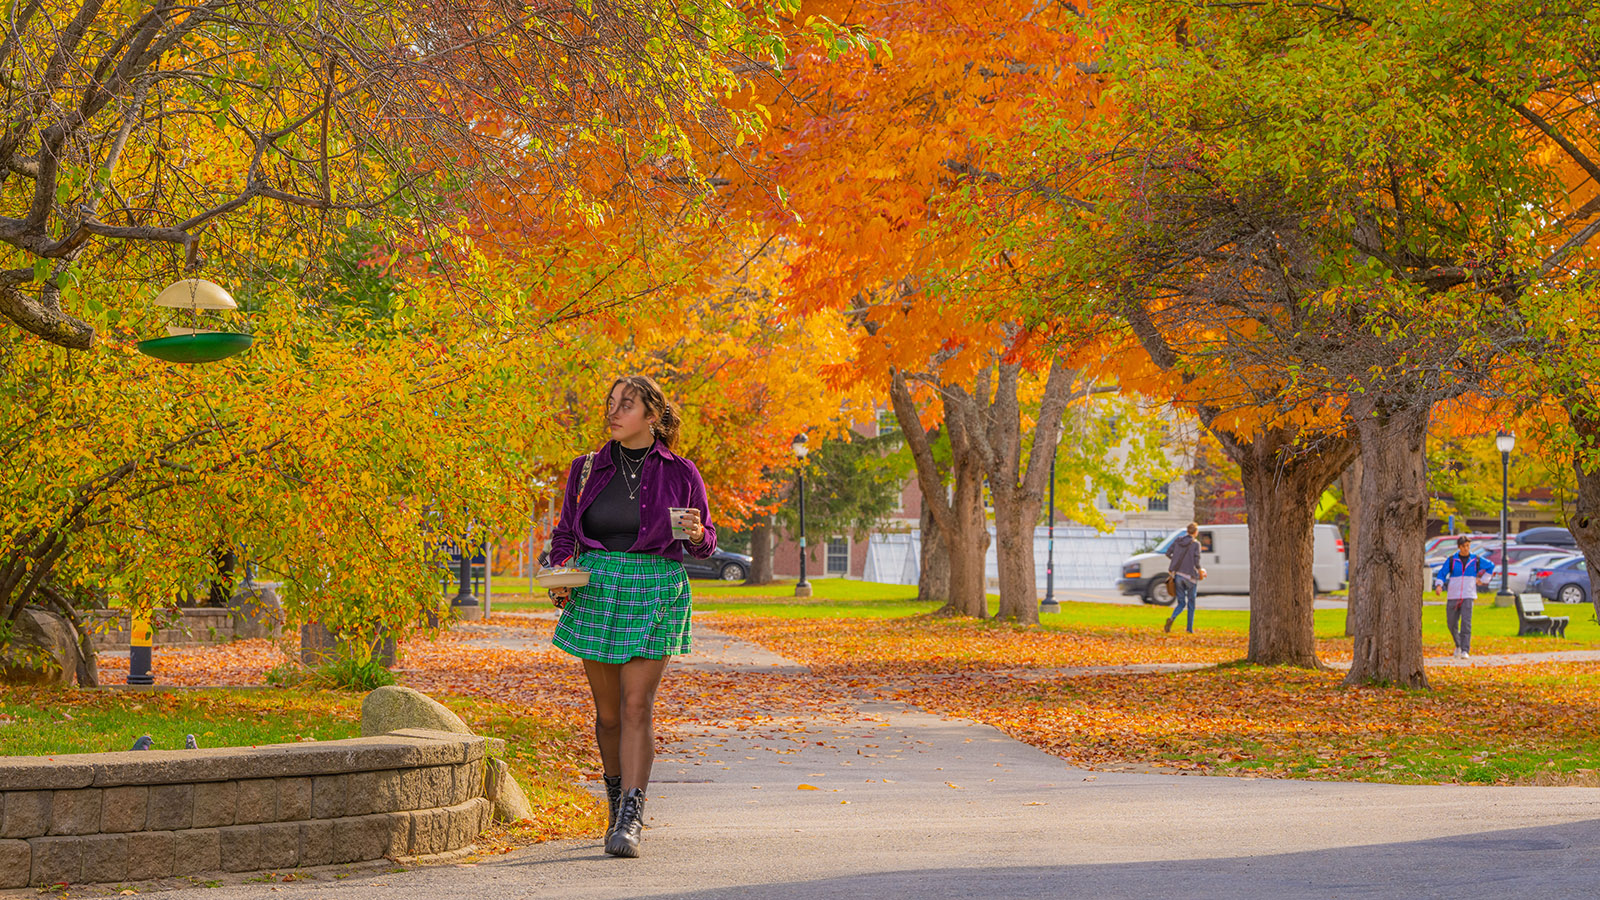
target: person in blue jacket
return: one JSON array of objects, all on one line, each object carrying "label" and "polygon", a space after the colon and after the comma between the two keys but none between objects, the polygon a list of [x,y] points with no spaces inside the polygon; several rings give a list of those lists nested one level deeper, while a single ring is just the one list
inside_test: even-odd
[{"label": "person in blue jacket", "polygon": [[1469,537],[1463,536],[1457,539],[1458,553],[1447,558],[1435,575],[1435,584],[1445,586],[1447,593],[1447,625],[1456,645],[1455,658],[1470,658],[1472,604],[1476,600],[1478,584],[1486,582],[1495,569],[1494,564],[1485,558],[1471,554]]}]

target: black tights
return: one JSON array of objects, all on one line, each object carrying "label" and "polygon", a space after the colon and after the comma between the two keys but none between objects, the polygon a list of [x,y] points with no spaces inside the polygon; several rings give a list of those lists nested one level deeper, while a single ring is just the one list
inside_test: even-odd
[{"label": "black tights", "polygon": [[596,708],[595,731],[604,773],[613,776],[621,774],[624,792],[637,788],[643,790],[648,784],[654,757],[653,708],[658,687],[668,659],[634,658],[623,664],[610,664],[585,659],[584,666]]}]

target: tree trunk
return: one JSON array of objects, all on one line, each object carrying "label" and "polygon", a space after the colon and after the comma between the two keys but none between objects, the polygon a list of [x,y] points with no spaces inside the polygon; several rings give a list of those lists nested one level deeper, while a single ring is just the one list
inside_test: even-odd
[{"label": "tree trunk", "polygon": [[918,602],[948,604],[950,593],[950,554],[944,535],[924,500],[920,515],[920,535],[918,593],[917,598]]},{"label": "tree trunk", "polygon": [[[1345,537],[1346,559],[1350,563],[1348,570],[1354,572],[1355,549],[1358,545],[1360,510],[1362,504],[1361,483],[1363,467],[1359,455],[1345,470],[1340,479],[1342,492],[1349,514],[1349,526]],[[1347,612],[1345,624],[1345,637],[1354,636],[1354,620],[1358,613],[1359,596],[1352,581],[1347,586]]]},{"label": "tree trunk", "polygon": [[956,461],[956,483],[951,505],[955,527],[948,531],[950,593],[946,604],[937,614],[974,616],[980,618],[987,616],[986,557],[990,540],[983,497],[983,475],[978,462],[969,455]]},{"label": "tree trunk", "polygon": [[234,575],[238,557],[232,547],[224,545],[218,547],[213,554],[215,565],[215,576],[209,583],[206,606],[212,608],[226,608],[233,594],[235,582]]},{"label": "tree trunk", "polygon": [[1313,531],[1315,506],[1323,490],[1344,467],[1353,453],[1348,441],[1334,437],[1325,438],[1315,453],[1295,449],[1293,432],[1267,431],[1248,442],[1213,430],[1231,457],[1240,465],[1248,522],[1250,570],[1249,585],[1251,609],[1247,661],[1263,665],[1286,665],[1323,668],[1316,655],[1313,609]]},{"label": "tree trunk", "polygon": [[[954,491],[947,498],[943,475],[933,457],[930,442],[904,374],[894,369],[891,374],[890,394],[896,416],[914,459],[925,506],[937,521],[948,551],[950,580],[948,602],[935,614],[985,616],[987,612],[984,563],[989,539],[982,496],[983,475],[981,462],[976,458],[971,441],[958,416],[950,416],[951,404],[948,398],[944,403],[954,471]],[[941,386],[941,396],[947,397],[960,389]]]},{"label": "tree trunk", "polygon": [[1352,569],[1352,594],[1362,597],[1356,624],[1352,666],[1345,681],[1347,685],[1380,683],[1416,688],[1427,688],[1422,644],[1423,556],[1427,503],[1424,467],[1424,445],[1428,414],[1427,408],[1390,411],[1360,403],[1352,406],[1360,440],[1362,464],[1361,537]]},{"label": "tree trunk", "polygon": [[771,516],[764,517],[753,526],[751,534],[751,552],[752,562],[744,584],[749,585],[766,585],[774,582],[773,563],[773,529]]},{"label": "tree trunk", "polygon": [[[1592,408],[1593,399],[1583,396],[1573,397],[1568,395],[1566,406],[1569,411],[1570,426],[1578,444],[1573,460],[1577,491],[1574,513],[1567,524],[1587,562],[1591,585],[1600,586],[1600,529],[1600,417],[1583,411]],[[1591,589],[1589,598],[1600,620],[1600,592]]]},{"label": "tree trunk", "polygon": [[[1032,445],[1025,467],[1022,455],[1022,413],[1018,393],[1021,364],[996,362],[997,379],[992,406],[973,408],[974,426],[985,419],[985,428],[972,427],[985,463],[996,513],[997,554],[1000,588],[999,617],[1028,625],[1038,623],[1039,605],[1035,567],[1035,535],[1063,417],[1069,403],[1087,391],[1075,387],[1077,373],[1056,359],[1049,370],[1035,422]],[[987,375],[979,379],[978,403],[987,403]]]},{"label": "tree trunk", "polygon": [[994,494],[1000,600],[997,618],[1029,625],[1038,624],[1039,606],[1035,568],[1034,533],[1039,511],[1037,507],[1021,505],[1013,498],[1003,498],[998,490]]}]

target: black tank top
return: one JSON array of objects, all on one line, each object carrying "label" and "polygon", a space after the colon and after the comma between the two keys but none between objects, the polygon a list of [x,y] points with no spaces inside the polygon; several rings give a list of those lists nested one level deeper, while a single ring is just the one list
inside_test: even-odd
[{"label": "black tank top", "polygon": [[609,444],[612,463],[616,470],[611,479],[584,512],[582,518],[583,532],[587,537],[600,543],[606,550],[624,552],[630,550],[637,541],[641,525],[639,489],[641,482],[630,476],[640,471],[650,448],[635,451],[622,448],[620,444],[613,442]]}]

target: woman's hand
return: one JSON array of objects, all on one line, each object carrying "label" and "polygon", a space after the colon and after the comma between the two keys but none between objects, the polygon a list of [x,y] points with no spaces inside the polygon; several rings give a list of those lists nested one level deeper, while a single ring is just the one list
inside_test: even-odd
[{"label": "woman's hand", "polygon": [[703,543],[705,538],[705,529],[700,517],[699,510],[691,510],[683,513],[681,519],[681,526],[688,536],[689,542],[697,545]]},{"label": "woman's hand", "polygon": [[570,588],[562,587],[549,589],[550,598],[553,605],[556,609],[564,609],[570,598]]}]

